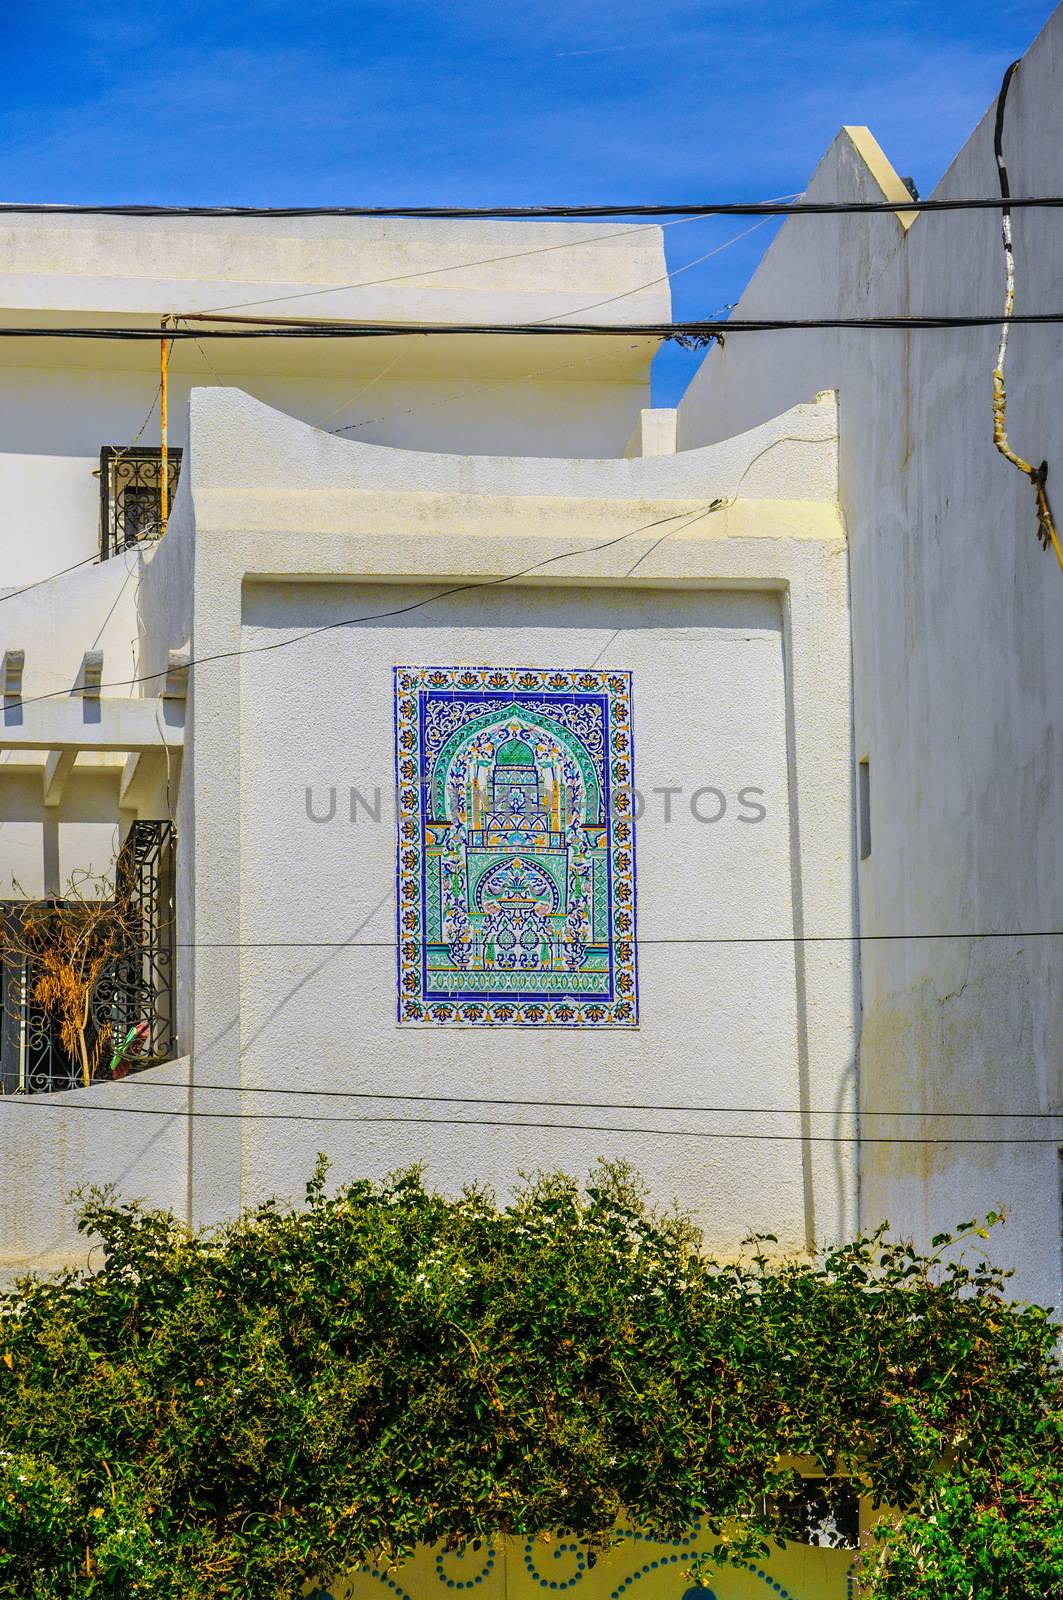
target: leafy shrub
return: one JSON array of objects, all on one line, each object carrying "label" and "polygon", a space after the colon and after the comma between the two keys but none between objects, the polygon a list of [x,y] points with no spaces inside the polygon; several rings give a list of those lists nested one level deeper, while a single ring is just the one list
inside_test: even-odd
[{"label": "leafy shrub", "polygon": [[884,1600],[1020,1600],[1063,1591],[1060,1521],[1060,1374],[1052,1352],[1057,1333],[1045,1310],[1008,1304],[1002,1275],[982,1262],[963,1264],[943,1236],[930,1257],[877,1231],[812,1261],[771,1259],[764,1239],[739,1263],[710,1260],[687,1219],[653,1212],[629,1170],[603,1165],[584,1188],[564,1175],[539,1176],[505,1207],[479,1191],[449,1199],[426,1190],[416,1170],[327,1193],[321,1164],[301,1208],[267,1202],[220,1229],[192,1234],[172,1216],[95,1193],[84,1204],[80,1227],[104,1242],[99,1270],[26,1281],[0,1298],[0,1594],[4,1599],[275,1600],[376,1556],[394,1560],[417,1544],[562,1530],[599,1549],[622,1514],[659,1538],[681,1537],[698,1521],[719,1540],[720,1561],[764,1555],[785,1531],[780,1512],[795,1488],[794,1457],[813,1457],[828,1474],[855,1475],[875,1501],[911,1508],[869,1554],[866,1593]]}]

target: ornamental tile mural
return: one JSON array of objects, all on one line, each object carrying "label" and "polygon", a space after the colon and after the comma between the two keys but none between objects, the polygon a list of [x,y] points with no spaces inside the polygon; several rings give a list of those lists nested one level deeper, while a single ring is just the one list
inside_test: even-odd
[{"label": "ornamental tile mural", "polygon": [[628,1027],[637,1025],[632,708],[630,674],[613,670],[492,667],[396,667],[394,671],[398,817],[398,1016],[407,1025]]}]

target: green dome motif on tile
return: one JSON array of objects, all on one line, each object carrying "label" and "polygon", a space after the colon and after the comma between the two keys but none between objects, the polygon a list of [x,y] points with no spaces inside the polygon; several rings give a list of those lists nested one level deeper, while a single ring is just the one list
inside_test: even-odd
[{"label": "green dome motif on tile", "polygon": [[534,758],[533,753],[528,746],[518,738],[511,738],[497,750],[495,757],[495,764],[504,767],[534,767]]}]

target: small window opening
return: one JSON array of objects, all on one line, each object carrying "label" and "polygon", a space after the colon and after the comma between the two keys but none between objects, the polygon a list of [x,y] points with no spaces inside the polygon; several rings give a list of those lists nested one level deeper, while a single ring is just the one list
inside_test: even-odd
[{"label": "small window opening", "polygon": [[[104,446],[100,455],[101,527],[101,559],[105,560],[122,550],[160,537],[166,528],[161,514],[161,452],[159,448]],[[168,503],[172,505],[180,474],[182,452],[180,448],[170,448],[167,463]]]},{"label": "small window opening", "polygon": [[865,860],[870,856],[872,847],[871,820],[871,793],[870,760],[865,756],[858,764],[859,847],[861,860]]},{"label": "small window opening", "polygon": [[787,1541],[815,1547],[852,1550],[859,1547],[860,1525],[860,1503],[858,1491],[851,1481],[835,1477],[803,1479],[774,1496],[767,1504],[774,1512],[783,1536]]}]

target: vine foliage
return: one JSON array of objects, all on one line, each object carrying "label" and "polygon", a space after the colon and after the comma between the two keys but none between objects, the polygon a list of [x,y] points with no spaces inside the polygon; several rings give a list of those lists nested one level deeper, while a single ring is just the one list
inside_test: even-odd
[{"label": "vine foliage", "polygon": [[562,1531],[598,1551],[622,1516],[662,1539],[682,1537],[697,1522],[718,1540],[718,1560],[761,1558],[787,1534],[798,1458],[813,1458],[831,1478],[854,1477],[872,1502],[906,1509],[885,1519],[863,1559],[862,1592],[872,1600],[1027,1600],[1063,1591],[1061,1404],[1055,1328],[1044,1309],[1008,1303],[1005,1279],[972,1248],[986,1232],[969,1223],[925,1255],[879,1231],[809,1261],[780,1258],[771,1239],[757,1240],[737,1263],[711,1260],[689,1220],[653,1212],[628,1169],[603,1165],[584,1187],[563,1174],[537,1176],[507,1205],[478,1190],[451,1199],[429,1191],[416,1170],[328,1192],[322,1163],[299,1207],[270,1201],[217,1230],[191,1233],[172,1216],[94,1192],[84,1199],[80,1227],[103,1243],[97,1269],[26,1280],[0,1298],[0,1595],[6,1600],[278,1600],[374,1558],[397,1561],[415,1545]]}]

